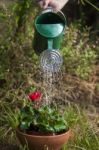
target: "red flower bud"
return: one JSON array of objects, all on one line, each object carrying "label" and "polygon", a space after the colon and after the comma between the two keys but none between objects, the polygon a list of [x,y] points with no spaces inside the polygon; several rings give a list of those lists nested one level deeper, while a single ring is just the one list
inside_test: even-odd
[{"label": "red flower bud", "polygon": [[28,95],[31,101],[35,101],[39,99],[41,97],[41,93],[37,91],[33,92],[28,94]]}]

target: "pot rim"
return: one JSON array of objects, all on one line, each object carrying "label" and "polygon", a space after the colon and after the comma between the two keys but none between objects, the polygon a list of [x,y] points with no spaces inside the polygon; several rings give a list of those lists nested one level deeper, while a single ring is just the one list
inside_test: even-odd
[{"label": "pot rim", "polygon": [[17,127],[16,132],[24,136],[33,137],[43,138],[41,137],[45,138],[50,137],[48,138],[53,138],[58,137],[56,138],[63,136],[70,134],[71,134],[71,129],[69,129],[63,133],[58,135],[49,135],[51,136],[47,135],[32,135],[25,133],[21,132]]}]

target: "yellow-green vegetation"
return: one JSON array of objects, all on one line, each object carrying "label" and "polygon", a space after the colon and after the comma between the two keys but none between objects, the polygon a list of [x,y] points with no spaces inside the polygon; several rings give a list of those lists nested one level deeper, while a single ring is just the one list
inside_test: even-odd
[{"label": "yellow-green vegetation", "polygon": [[[55,87],[55,96],[58,92],[59,99],[57,102],[62,104],[61,108],[63,108],[66,116],[66,120],[71,128],[73,133],[71,139],[68,144],[64,146],[63,150],[99,150],[99,115],[97,110],[99,109],[99,39],[98,37],[99,29],[97,30],[98,23],[94,24],[94,27],[89,27],[83,22],[88,16],[83,12],[79,15],[83,17],[79,20],[75,20],[69,24],[65,31],[64,39],[62,45],[61,52],[63,56],[64,62],[62,70],[63,77],[62,82],[60,81],[61,88],[57,89]],[[32,43],[34,31],[33,22],[34,18],[38,11],[38,9],[33,2],[33,0],[19,0],[8,3],[6,3],[2,0],[0,3],[0,141],[7,142],[11,144],[15,142],[16,145],[17,143],[15,136],[15,129],[18,123],[17,120],[18,111],[16,109],[16,115],[13,114],[14,110],[22,104],[24,100],[25,94],[29,91],[35,88],[41,89],[42,84],[41,81],[42,75],[39,71],[38,60],[38,56],[34,52],[32,47]],[[89,104],[93,105],[90,112],[89,108]],[[20,150],[26,150],[26,146],[25,148],[20,147]],[[96,27],[96,31],[92,29]],[[70,101],[74,101],[72,105]],[[85,3],[85,0],[80,0]],[[79,105],[74,104],[79,102]],[[87,5],[84,3],[84,7]],[[98,8],[97,1],[96,3]]]}]

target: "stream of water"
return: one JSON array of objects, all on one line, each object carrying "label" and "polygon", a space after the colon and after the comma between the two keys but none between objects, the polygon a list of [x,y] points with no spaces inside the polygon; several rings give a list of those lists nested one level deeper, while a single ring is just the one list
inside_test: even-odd
[{"label": "stream of water", "polygon": [[59,95],[61,90],[60,91],[61,85],[62,74],[61,70],[58,72],[53,72],[49,71],[43,72],[43,85],[42,85],[44,88],[44,104],[49,105],[53,104],[54,102],[54,98],[55,100],[56,95]]}]

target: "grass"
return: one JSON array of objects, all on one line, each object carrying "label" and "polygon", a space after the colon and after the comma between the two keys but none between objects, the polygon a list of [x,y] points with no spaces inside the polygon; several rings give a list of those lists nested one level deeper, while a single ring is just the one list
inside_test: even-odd
[{"label": "grass", "polygon": [[[99,130],[97,129],[93,129],[93,127],[89,120],[87,115],[89,114],[86,114],[86,110],[82,110],[77,106],[75,107],[77,107],[75,111],[75,108],[69,107],[67,111],[67,113],[68,117],[72,117],[72,121],[74,118],[74,121],[72,125],[73,135],[73,136],[69,142],[62,150],[72,150],[70,149],[75,150],[99,150]],[[99,115],[98,118],[99,120]],[[70,115],[71,114],[73,115]],[[71,122],[71,119],[70,120]]]},{"label": "grass", "polygon": [[[34,9],[33,7],[29,14],[25,13],[26,25],[26,34],[20,33],[19,42],[11,40],[13,33],[18,25],[16,20],[20,19],[24,22],[24,20],[22,15],[18,16],[18,12],[20,13],[19,5],[22,11],[21,2],[17,6],[16,2],[13,7],[6,9],[5,13],[0,14],[5,24],[8,31],[2,30],[5,34],[0,37],[0,44],[1,42],[0,49],[0,117],[0,141],[6,142],[13,144],[13,143],[17,144],[15,134],[15,129],[17,122],[17,117],[13,115],[13,110],[20,105],[21,101],[19,100],[23,98],[27,88],[33,85],[34,86],[41,87],[42,83],[39,85],[38,69],[37,58],[31,47],[31,43],[27,45],[28,41],[28,36],[30,41],[32,41],[33,33],[33,27],[32,23],[31,16],[35,16]],[[98,38],[95,40],[93,35],[91,36],[94,40],[89,39],[90,36],[89,31],[91,29],[87,28],[83,29],[80,24],[74,22],[73,24],[69,25],[69,27],[66,31],[64,37],[62,53],[64,61],[64,72],[66,80],[62,81],[65,82],[61,84],[61,90],[60,88],[55,92],[58,93],[54,96],[61,97],[61,100],[65,100],[76,101],[77,100],[81,102],[84,101],[84,107],[86,101],[89,105],[89,101],[94,101],[99,99],[99,86],[98,82],[99,74],[95,69],[97,67],[92,65],[95,63],[99,64],[98,58],[99,56],[99,52],[98,48],[99,42]],[[62,150],[99,150],[99,131],[98,126],[99,114],[93,112],[86,110],[86,109],[74,104],[74,105],[69,104],[68,107],[64,108],[66,119],[70,126],[72,130],[73,135],[69,142],[65,145]],[[20,147],[20,150],[26,150],[26,146],[25,148]],[[86,80],[80,80],[80,78],[84,79]],[[68,75],[72,75],[69,78]],[[88,116],[92,115],[91,118]],[[37,74],[37,77],[34,75]],[[24,24],[23,22],[23,28]]]},{"label": "grass", "polygon": [[[94,122],[90,122],[89,116],[88,113],[89,113],[85,108],[81,108],[81,107],[75,104],[70,104],[64,108],[65,112],[66,119],[69,125],[72,130],[72,136],[68,143],[61,149],[64,150],[99,150],[99,132],[98,128],[94,128],[93,123],[94,125]],[[0,123],[2,123],[2,127],[1,125],[0,130],[1,141],[2,139],[6,141],[6,138],[7,140],[9,136],[9,142],[11,143],[15,142],[13,143],[17,144],[16,140],[15,133],[14,133],[16,125],[17,125],[17,121],[16,117],[17,115],[17,111],[15,116],[13,118],[13,112],[10,108],[10,106],[8,103],[6,106],[6,110],[3,112],[2,117],[1,119],[0,117]],[[22,148],[21,146],[20,149],[21,150],[27,150],[26,147]],[[96,118],[99,119],[99,116]]]}]

